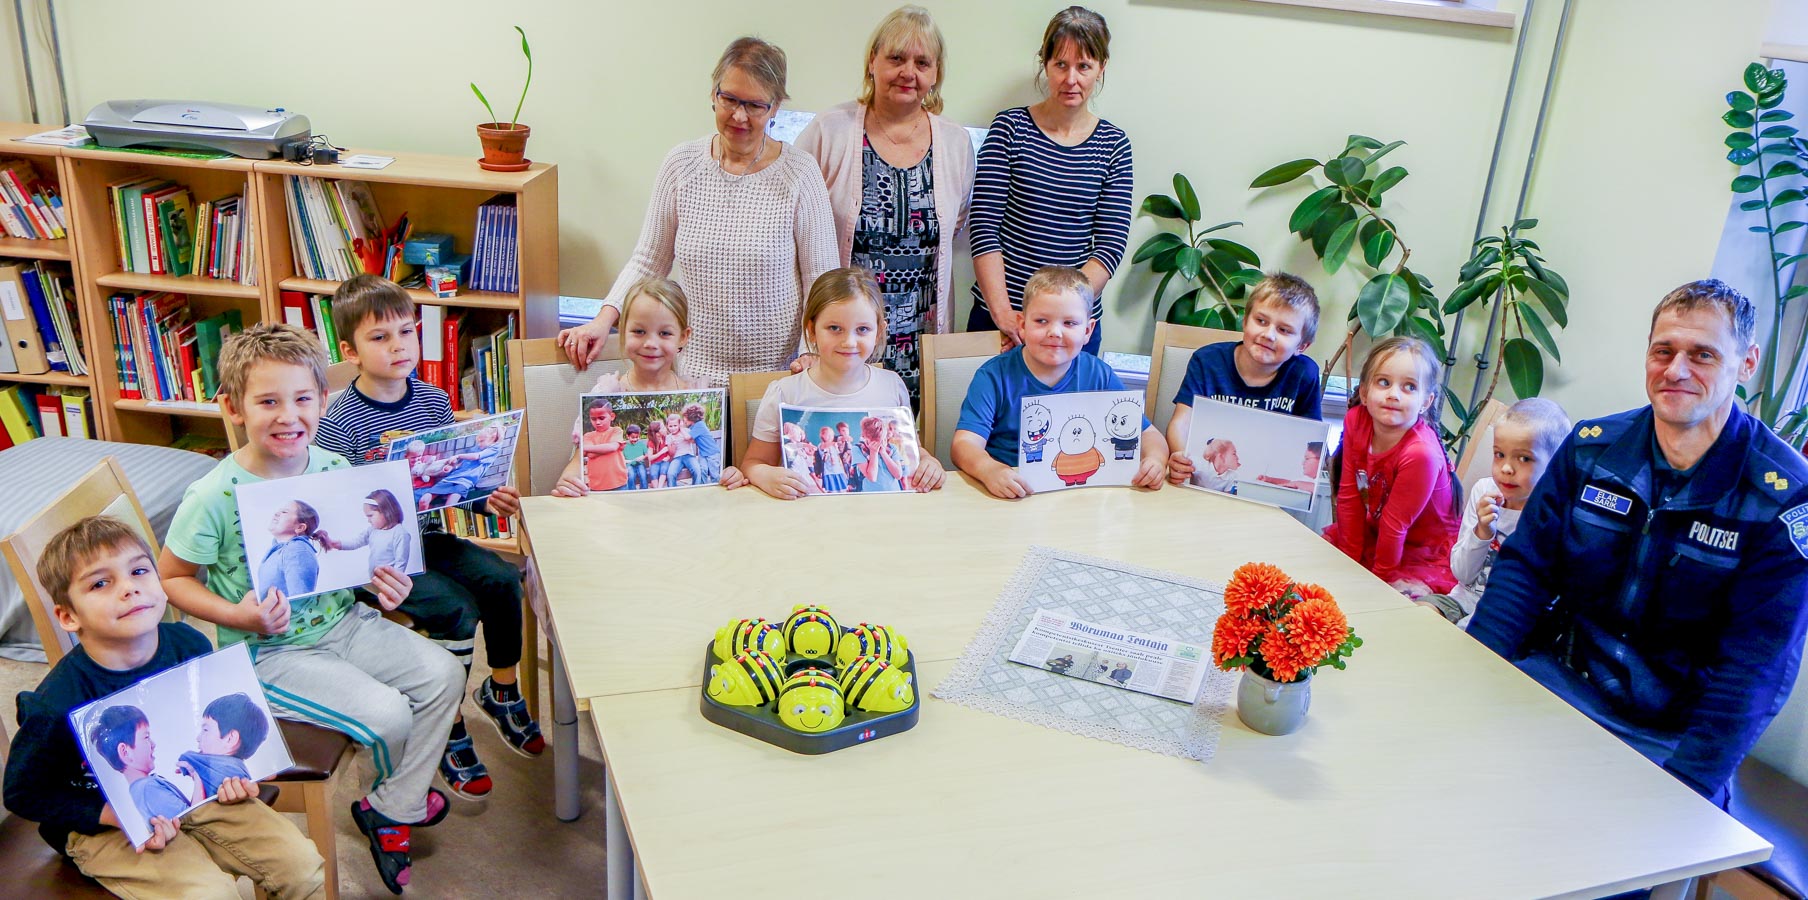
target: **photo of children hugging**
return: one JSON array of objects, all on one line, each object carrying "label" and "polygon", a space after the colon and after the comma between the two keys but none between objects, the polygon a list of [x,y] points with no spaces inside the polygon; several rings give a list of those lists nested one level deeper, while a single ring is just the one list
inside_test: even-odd
[{"label": "photo of children hugging", "polygon": [[153,820],[175,820],[217,795],[226,779],[261,780],[292,765],[286,745],[275,731],[267,704],[243,643],[190,660],[70,712],[69,717],[91,771],[133,845],[142,846],[158,826]]},{"label": "photo of children hugging", "polygon": [[242,522],[269,524],[262,534],[255,528],[246,528],[244,549],[259,596],[274,588],[291,600],[369,583],[377,566],[388,566],[407,575],[424,571],[418,518],[402,498],[411,498],[412,465],[399,457],[391,461],[313,474],[239,485],[235,495]]},{"label": "photo of children hugging", "polygon": [[806,494],[905,493],[916,491],[910,479],[920,450],[910,412],[902,407],[870,410],[826,409],[780,405],[780,429],[784,467],[804,478]]},{"label": "photo of children hugging", "polygon": [[725,391],[718,388],[656,392],[628,392],[582,395],[580,424],[574,458],[560,484],[575,488],[560,494],[577,496],[580,483],[584,493],[623,490],[656,490],[717,484],[723,467]]},{"label": "photo of children hugging", "polygon": [[511,481],[516,442],[522,426],[523,410],[512,410],[493,416],[459,421],[445,427],[395,436],[388,442],[386,459],[407,462],[412,491],[408,507],[418,512],[447,507],[465,506],[486,498],[498,488]]},{"label": "photo of children hugging", "polygon": [[1192,462],[1185,485],[1286,509],[1310,511],[1316,497],[1330,431],[1328,422],[1195,395],[1189,405],[1187,445]]}]

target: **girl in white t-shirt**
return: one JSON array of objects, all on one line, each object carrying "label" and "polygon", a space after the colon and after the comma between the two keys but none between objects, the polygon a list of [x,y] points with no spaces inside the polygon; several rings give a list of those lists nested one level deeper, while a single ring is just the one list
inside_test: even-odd
[{"label": "girl in white t-shirt", "polygon": [[[633,284],[620,319],[623,356],[630,364],[625,370],[602,373],[588,394],[698,390],[709,386],[703,379],[685,377],[677,369],[678,358],[691,337],[686,298],[678,284],[663,278],[647,278]],[[582,469],[581,423],[573,421],[574,454],[551,493],[555,496],[576,497],[590,493]],[[661,460],[651,460],[649,476],[656,481],[667,473]]]},{"label": "girl in white t-shirt", "polygon": [[[907,417],[911,405],[907,388],[894,372],[869,366],[875,347],[883,343],[885,328],[879,287],[870,272],[849,266],[820,275],[810,289],[804,312],[804,335],[817,359],[808,369],[771,383],[763,397],[754,421],[742,467],[727,467],[720,478],[725,489],[752,483],[769,496],[794,500],[818,488],[810,479],[785,466],[780,459],[780,405],[853,410],[901,409]],[[932,454],[919,450],[910,483],[918,492],[939,489],[946,474]]]}]

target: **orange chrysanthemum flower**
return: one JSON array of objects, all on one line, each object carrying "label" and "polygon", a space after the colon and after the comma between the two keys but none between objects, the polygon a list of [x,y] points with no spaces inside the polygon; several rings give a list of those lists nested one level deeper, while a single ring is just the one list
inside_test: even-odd
[{"label": "orange chrysanthemum flower", "polygon": [[1250,562],[1245,564],[1234,571],[1225,591],[1225,602],[1227,613],[1240,616],[1253,615],[1255,611],[1280,599],[1284,596],[1291,582],[1288,576],[1279,568],[1270,564]]},{"label": "orange chrysanthemum flower", "polygon": [[1301,600],[1314,599],[1322,599],[1328,601],[1334,601],[1333,597],[1329,591],[1321,586],[1314,584],[1301,582],[1295,585],[1296,592]]},{"label": "orange chrysanthemum flower", "polygon": [[1226,613],[1220,617],[1214,629],[1212,647],[1214,662],[1222,668],[1227,660],[1246,655],[1255,639],[1268,631],[1270,626],[1260,620]]},{"label": "orange chrysanthemum flower", "polygon": [[1290,682],[1297,679],[1301,671],[1309,669],[1318,663],[1318,658],[1310,658],[1296,645],[1286,640],[1284,635],[1273,629],[1263,639],[1261,646],[1261,659],[1270,671],[1275,681]]},{"label": "orange chrysanthemum flower", "polygon": [[1332,599],[1315,596],[1297,603],[1278,623],[1286,642],[1309,665],[1315,665],[1337,649],[1348,637],[1348,620]]}]

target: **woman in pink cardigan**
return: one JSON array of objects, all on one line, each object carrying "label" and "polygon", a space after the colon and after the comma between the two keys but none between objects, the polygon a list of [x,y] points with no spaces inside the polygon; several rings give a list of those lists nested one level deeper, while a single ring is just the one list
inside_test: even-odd
[{"label": "woman in pink cardigan", "polygon": [[950,332],[954,305],[951,287],[955,235],[964,227],[976,160],[966,129],[937,115],[942,108],[940,77],[944,63],[944,43],[936,24],[922,7],[904,6],[886,16],[871,36],[860,99],[820,113],[797,138],[796,147],[817,159],[828,188],[841,263],[872,270],[884,294],[888,338],[881,361],[905,381],[914,403],[919,402],[919,334]]}]

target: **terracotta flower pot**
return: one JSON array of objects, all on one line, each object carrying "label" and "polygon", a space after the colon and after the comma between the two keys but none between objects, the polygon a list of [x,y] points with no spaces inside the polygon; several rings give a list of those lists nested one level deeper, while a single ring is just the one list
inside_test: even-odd
[{"label": "terracotta flower pot", "polygon": [[494,123],[476,125],[484,155],[478,163],[483,169],[495,171],[523,171],[531,165],[531,161],[525,158],[525,145],[531,133],[530,126],[518,124]]}]

